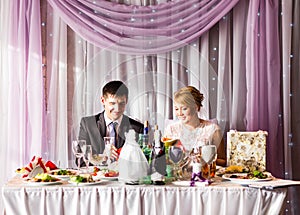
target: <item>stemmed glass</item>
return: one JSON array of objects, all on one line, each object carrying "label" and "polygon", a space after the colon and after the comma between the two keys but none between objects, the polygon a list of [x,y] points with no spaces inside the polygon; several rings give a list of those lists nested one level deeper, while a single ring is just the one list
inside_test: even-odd
[{"label": "stemmed glass", "polygon": [[83,145],[82,149],[84,154],[83,157],[83,159],[85,163],[86,167],[86,168],[87,173],[89,168],[89,163],[91,159],[92,155],[92,149],[91,145]]},{"label": "stemmed glass", "polygon": [[215,145],[204,145],[199,147],[201,156],[200,157],[204,166],[206,163],[208,167],[208,175],[207,180],[210,181],[211,181],[211,165],[216,159],[217,153],[217,149]]},{"label": "stemmed glass", "polygon": [[179,173],[180,167],[179,168],[179,163],[182,159],[184,155],[183,150],[179,147],[172,145],[169,149],[169,157],[172,162],[174,165],[173,170],[175,178],[178,179],[181,177]]},{"label": "stemmed glass", "polygon": [[86,141],[84,140],[75,140],[73,141],[72,142],[72,150],[76,158],[77,162],[77,168],[79,172],[80,170],[80,163],[81,159],[84,155],[83,147],[86,146]]}]

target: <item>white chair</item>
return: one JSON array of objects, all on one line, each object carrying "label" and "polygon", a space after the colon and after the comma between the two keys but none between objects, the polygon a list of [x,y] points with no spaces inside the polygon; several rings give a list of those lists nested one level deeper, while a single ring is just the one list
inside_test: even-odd
[{"label": "white chair", "polygon": [[266,169],[266,138],[268,134],[266,131],[253,131],[255,132],[230,130],[227,134],[227,166],[233,165],[237,165],[247,167],[255,166],[258,170],[263,171]]}]

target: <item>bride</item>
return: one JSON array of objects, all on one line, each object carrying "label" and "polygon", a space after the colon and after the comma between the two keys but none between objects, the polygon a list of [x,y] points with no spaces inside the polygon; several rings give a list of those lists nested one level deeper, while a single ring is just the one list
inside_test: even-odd
[{"label": "bride", "polygon": [[202,93],[201,94],[199,90],[192,86],[188,86],[180,89],[174,93],[174,106],[175,114],[178,120],[167,126],[164,132],[164,137],[169,138],[175,139],[179,139],[185,151],[191,151],[194,147],[198,147],[202,145],[211,144],[215,145],[218,149],[218,154],[217,165],[226,166],[226,158],[223,139],[221,129],[218,124],[211,121],[200,118],[198,116],[204,97]]}]

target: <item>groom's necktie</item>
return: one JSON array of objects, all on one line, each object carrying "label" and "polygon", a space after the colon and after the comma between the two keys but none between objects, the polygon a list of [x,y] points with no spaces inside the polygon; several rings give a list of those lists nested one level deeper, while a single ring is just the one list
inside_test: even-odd
[{"label": "groom's necktie", "polygon": [[118,124],[117,122],[112,122],[109,124],[110,130],[109,135],[110,137],[114,137],[115,138],[114,143],[115,147],[116,146],[117,140],[117,135],[116,128]]}]

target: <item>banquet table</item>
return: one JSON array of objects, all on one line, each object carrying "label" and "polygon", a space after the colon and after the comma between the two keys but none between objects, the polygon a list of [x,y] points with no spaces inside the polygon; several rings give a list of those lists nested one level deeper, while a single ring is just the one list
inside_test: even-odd
[{"label": "banquet table", "polygon": [[90,186],[80,186],[63,181],[59,184],[44,186],[33,186],[28,184],[19,177],[14,177],[2,187],[2,197],[4,205],[5,214],[26,214],[30,215],[57,214],[120,214],[152,214],[169,215],[184,214],[219,215],[250,214],[268,214],[273,215],[282,213],[287,192],[287,187],[271,189],[254,188],[233,183],[229,181],[225,181],[220,178],[216,178],[214,183],[208,186],[201,186],[191,187],[187,185],[175,185],[171,183],[166,185],[129,185],[116,181],[103,181],[99,184]]}]

